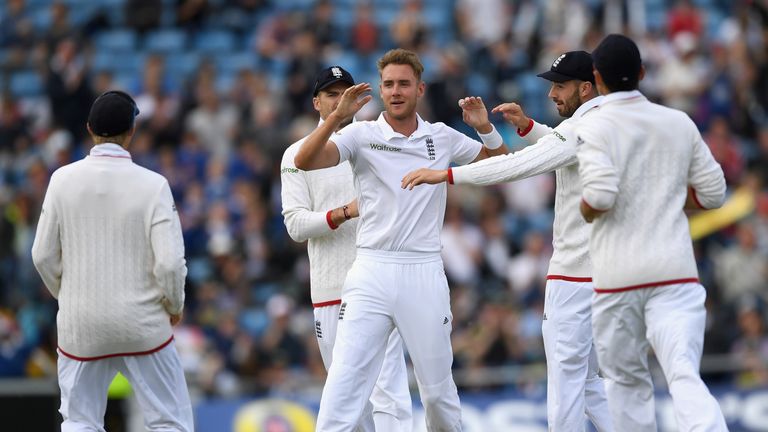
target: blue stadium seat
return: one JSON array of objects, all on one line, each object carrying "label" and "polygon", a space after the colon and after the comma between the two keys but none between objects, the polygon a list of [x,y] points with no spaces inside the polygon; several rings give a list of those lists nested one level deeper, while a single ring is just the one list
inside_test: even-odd
[{"label": "blue stadium seat", "polygon": [[224,74],[236,74],[240,71],[245,69],[250,70],[256,69],[258,62],[258,58],[254,53],[247,51],[233,53],[216,56],[214,58],[214,62],[218,71]]},{"label": "blue stadium seat", "polygon": [[355,19],[355,11],[354,7],[335,7],[334,10],[332,20],[334,25],[335,25],[342,29],[347,29],[353,26]]},{"label": "blue stadium seat", "polygon": [[232,33],[225,31],[202,31],[195,40],[195,48],[199,51],[212,54],[232,51],[236,49],[236,39]]},{"label": "blue stadium seat", "polygon": [[133,30],[125,29],[120,29],[116,30],[111,30],[102,32],[97,35],[95,39],[95,45],[97,49],[112,52],[118,52],[133,51],[137,45],[137,35]]},{"label": "blue stadium seat", "polygon": [[44,7],[50,6],[51,0],[26,0],[25,3],[26,8],[29,10],[39,7],[41,7],[46,6]]},{"label": "blue stadium seat", "polygon": [[41,96],[44,90],[44,85],[41,78],[38,73],[30,70],[13,73],[10,77],[9,87],[11,94],[20,97]]},{"label": "blue stadium seat", "polygon": [[94,72],[106,71],[126,73],[140,73],[144,63],[146,55],[142,52],[124,52],[96,51],[92,57],[91,68]]},{"label": "blue stadium seat", "polygon": [[180,52],[167,56],[166,59],[165,65],[167,76],[177,77],[181,77],[183,78],[188,76],[199,67],[202,59],[200,54],[196,52]]},{"label": "blue stadium seat", "polygon": [[389,29],[391,25],[395,20],[399,14],[400,8],[396,6],[395,7],[382,5],[375,6],[375,11],[373,15],[373,19],[377,26],[379,26],[383,31],[383,33],[389,34]]},{"label": "blue stadium seat", "polygon": [[444,5],[426,6],[423,7],[423,18],[428,27],[433,30],[440,30],[450,28],[452,24],[452,9],[448,8]]},{"label": "blue stadium seat", "polygon": [[143,44],[144,49],[153,52],[174,53],[183,51],[185,48],[187,40],[187,35],[183,30],[167,29],[150,32],[146,35]]},{"label": "blue stadium seat", "polygon": [[133,73],[119,72],[118,70],[113,77],[113,81],[116,87],[130,93],[135,93],[139,90],[141,79],[140,75]]},{"label": "blue stadium seat", "polygon": [[470,95],[479,96],[488,99],[491,94],[492,89],[490,79],[483,74],[477,73],[471,73],[467,79],[467,89]]},{"label": "blue stadium seat", "polygon": [[216,89],[219,94],[228,94],[234,84],[236,80],[236,75],[231,73],[222,73],[219,72],[216,77],[215,85]]},{"label": "blue stadium seat", "polygon": [[40,6],[30,12],[31,21],[36,30],[40,31],[44,31],[50,26],[52,19],[49,6]]},{"label": "blue stadium seat", "polygon": [[93,4],[93,2],[88,2],[86,3],[80,4],[76,7],[71,7],[69,13],[69,19],[71,23],[75,26],[83,26],[90,19],[95,15],[98,9],[97,5]]}]

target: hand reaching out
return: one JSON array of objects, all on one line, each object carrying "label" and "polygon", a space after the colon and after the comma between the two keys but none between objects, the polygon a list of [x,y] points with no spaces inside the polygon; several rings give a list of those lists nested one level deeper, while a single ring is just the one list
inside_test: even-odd
[{"label": "hand reaching out", "polygon": [[411,190],[416,186],[422,184],[438,184],[447,181],[448,175],[447,170],[434,170],[425,168],[421,168],[409,173],[402,179],[401,188]]},{"label": "hand reaching out", "polygon": [[530,118],[526,116],[521,106],[516,103],[503,103],[492,109],[491,113],[501,113],[505,121],[515,126],[519,129],[524,130],[529,126]]},{"label": "hand reaching out", "polygon": [[347,119],[352,117],[366,104],[372,99],[371,94],[364,94],[371,91],[371,87],[369,83],[360,83],[347,88],[344,92],[334,112],[340,119]]},{"label": "hand reaching out", "polygon": [[459,106],[462,108],[463,120],[466,124],[472,127],[481,133],[489,133],[492,129],[491,125],[488,119],[488,112],[481,98],[479,97],[466,97],[458,101]]}]

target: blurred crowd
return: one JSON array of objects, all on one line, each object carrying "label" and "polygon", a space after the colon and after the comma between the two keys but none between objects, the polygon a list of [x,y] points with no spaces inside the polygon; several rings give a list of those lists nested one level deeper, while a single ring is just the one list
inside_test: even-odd
[{"label": "blurred crowd", "polygon": [[[467,94],[481,96],[489,108],[503,101],[518,101],[533,118],[554,125],[560,120],[547,96],[548,82],[535,77],[565,50],[592,49],[607,32],[624,32],[639,42],[647,74],[640,89],[652,100],[686,111],[696,122],[726,176],[730,196],[741,191],[747,198],[746,209],[722,223],[722,228],[695,241],[701,279],[708,292],[709,323],[704,356],[721,360],[705,375],[708,380],[753,387],[768,384],[768,0],[625,1],[569,0],[162,0],[7,0],[0,5],[0,376],[55,376],[55,319],[57,307],[32,266],[30,251],[41,204],[52,171],[86,155],[91,144],[84,130],[89,107],[96,94],[117,87],[134,94],[139,106],[138,130],[130,149],[134,162],[163,174],[170,182],[182,222],[189,270],[184,321],[175,335],[192,390],[203,396],[257,395],[272,391],[299,391],[306,382],[321,382],[325,374],[313,333],[306,245],[294,243],[287,235],[281,216],[279,163],[283,150],[316,127],[318,117],[310,102],[315,73],[323,67],[337,63],[351,71],[358,81],[379,82],[374,60],[390,47],[416,49],[426,66],[427,92],[419,111],[426,120],[444,122],[471,135],[455,102]],[[455,368],[471,378],[457,382],[466,390],[484,389],[490,384],[472,380],[473,372],[492,367],[540,365],[544,359],[541,332],[544,284],[551,247],[554,175],[543,175],[520,182],[485,188],[451,187],[442,239],[453,304]],[[521,146],[513,127],[491,117],[510,145]],[[542,385],[520,378],[492,386],[523,389]],[[376,118],[382,103],[376,98],[360,112],[363,119]]]}]

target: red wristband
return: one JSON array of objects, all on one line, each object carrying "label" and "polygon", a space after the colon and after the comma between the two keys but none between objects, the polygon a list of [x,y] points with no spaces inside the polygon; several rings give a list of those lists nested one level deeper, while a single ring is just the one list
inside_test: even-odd
[{"label": "red wristband", "polygon": [[534,125],[534,123],[533,119],[529,119],[529,122],[527,127],[523,130],[522,130],[518,128],[517,131],[518,135],[522,137],[526,136],[532,129]]},{"label": "red wristband", "polygon": [[332,219],[332,210],[329,210],[326,215],[326,219],[327,223],[332,230],[334,230],[338,228],[338,225],[334,224],[333,220]]},{"label": "red wristband", "polygon": [[450,184],[454,184],[452,169],[452,168],[449,167],[447,173],[447,177],[449,185]]}]

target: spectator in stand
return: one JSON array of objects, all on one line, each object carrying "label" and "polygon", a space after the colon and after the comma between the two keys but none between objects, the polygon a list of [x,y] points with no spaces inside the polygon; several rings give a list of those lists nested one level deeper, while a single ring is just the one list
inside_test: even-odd
[{"label": "spectator in stand", "polygon": [[702,35],[703,29],[703,22],[700,11],[697,8],[692,0],[677,0],[667,16],[667,34],[672,40],[681,32],[691,32],[697,39]]},{"label": "spectator in stand", "polygon": [[405,0],[398,15],[393,21],[390,27],[390,31],[395,46],[418,52],[425,48],[429,32],[423,14],[423,6],[421,0]]},{"label": "spectator in stand", "polygon": [[365,1],[357,3],[355,11],[355,19],[351,29],[351,44],[356,53],[366,58],[374,53],[379,43],[379,31],[373,18],[373,8],[370,2]]},{"label": "spectator in stand", "polygon": [[441,239],[443,246],[441,255],[445,264],[447,277],[450,282],[465,285],[473,285],[478,283],[480,271],[480,263],[482,256],[483,236],[476,224],[469,223],[464,217],[463,210],[457,202],[446,207],[446,213],[441,235]]},{"label": "spectator in stand", "polygon": [[206,83],[200,83],[197,89],[197,95],[200,105],[189,113],[186,122],[186,128],[197,135],[200,142],[206,149],[208,153],[220,158],[226,159],[231,156],[234,149],[234,140],[237,134],[239,115],[235,106],[220,97],[211,81]]},{"label": "spectator in stand", "polygon": [[[739,335],[731,347],[731,354],[734,359],[742,364],[743,370],[736,377],[736,383],[741,388],[765,388],[768,384],[768,333],[766,333],[766,324],[765,317],[761,312],[765,306],[758,307],[757,303],[749,299],[745,299],[739,307],[738,318]],[[762,301],[760,304],[765,305]]]},{"label": "spectator in stand", "polygon": [[727,183],[732,185],[740,183],[744,174],[745,162],[740,143],[732,133],[728,120],[724,117],[719,116],[712,119],[708,129],[704,136],[705,141],[708,145],[716,161],[720,164],[723,169]]},{"label": "spectator in stand", "polygon": [[715,277],[720,289],[720,296],[728,305],[737,306],[745,299],[756,298],[768,306],[768,294],[765,289],[768,284],[768,257],[757,248],[757,242],[754,227],[748,222],[742,222],[737,225],[736,243],[724,250],[717,258],[715,269]]},{"label": "spectator in stand", "polygon": [[56,49],[48,64],[46,90],[50,100],[54,123],[65,127],[73,136],[76,141],[80,142],[86,135],[85,126],[88,114],[88,108],[93,100],[94,96],[91,90],[86,60],[76,41],[71,38],[64,38],[55,45]]}]

